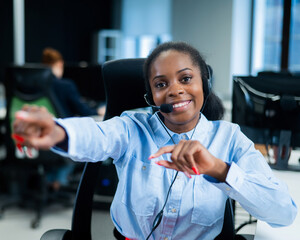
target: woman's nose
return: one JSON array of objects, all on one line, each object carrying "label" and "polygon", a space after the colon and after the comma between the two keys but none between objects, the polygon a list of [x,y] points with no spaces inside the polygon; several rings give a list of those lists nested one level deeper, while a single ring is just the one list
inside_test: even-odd
[{"label": "woman's nose", "polygon": [[172,83],[171,85],[170,83],[169,90],[169,94],[170,96],[174,96],[178,94],[183,94],[184,92],[184,90],[182,85],[178,83]]}]

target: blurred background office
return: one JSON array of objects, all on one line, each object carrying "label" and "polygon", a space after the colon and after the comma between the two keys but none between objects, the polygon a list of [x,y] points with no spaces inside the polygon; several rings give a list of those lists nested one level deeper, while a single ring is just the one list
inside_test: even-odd
[{"label": "blurred background office", "polygon": [[[0,83],[4,82],[6,68],[12,64],[17,65],[40,62],[42,50],[46,47],[50,46],[60,51],[64,58],[64,77],[72,79],[77,86],[83,100],[93,108],[105,100],[105,94],[101,79],[101,65],[108,60],[137,57],[146,57],[151,49],[160,43],[171,40],[188,42],[194,46],[205,56],[207,63],[212,66],[214,75],[212,85],[213,90],[224,102],[226,109],[225,119],[231,121],[233,76],[251,75],[256,76],[258,72],[264,71],[281,72],[290,72],[297,75],[300,71],[300,0],[151,0],[114,0],[108,1],[78,0],[2,0],[0,11]],[[0,89],[0,118],[4,119],[6,112],[5,89],[2,83]],[[2,137],[0,158],[5,160],[5,150]],[[5,131],[2,125],[1,132]]]},{"label": "blurred background office", "polygon": [[[50,46],[60,51],[64,57],[67,67],[73,65],[85,66],[91,64],[100,64],[107,60],[119,58],[136,57],[145,57],[153,47],[161,42],[169,40],[181,40],[189,42],[200,50],[206,57],[208,63],[213,66],[215,80],[213,88],[222,99],[231,99],[232,75],[238,75],[255,74],[260,71],[267,70],[278,71],[282,69],[294,71],[299,71],[300,60],[298,56],[299,48],[299,0],[270,0],[266,1],[254,0],[237,1],[203,0],[199,1],[193,0],[182,1],[178,0],[151,1],[123,0],[101,1],[72,1],[4,0],[1,4],[1,56],[0,63],[2,80],[4,67],[10,63],[22,64],[26,62],[39,62],[41,53],[43,48]],[[88,87],[78,84],[83,95],[87,95]],[[94,99],[96,94],[92,92]]]}]

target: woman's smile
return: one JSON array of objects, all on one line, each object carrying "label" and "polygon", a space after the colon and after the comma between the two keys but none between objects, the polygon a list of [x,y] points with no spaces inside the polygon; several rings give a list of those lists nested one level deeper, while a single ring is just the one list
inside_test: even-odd
[{"label": "woman's smile", "polygon": [[191,100],[187,100],[189,101],[184,101],[173,104],[172,103],[173,109],[174,112],[184,111],[188,108],[190,103],[191,103]]}]

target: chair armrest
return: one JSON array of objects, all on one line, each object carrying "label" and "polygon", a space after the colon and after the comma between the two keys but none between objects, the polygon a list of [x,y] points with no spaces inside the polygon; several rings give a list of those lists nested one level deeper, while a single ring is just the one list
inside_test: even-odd
[{"label": "chair armrest", "polygon": [[70,230],[62,229],[51,229],[43,234],[40,240],[71,240],[71,232]]}]

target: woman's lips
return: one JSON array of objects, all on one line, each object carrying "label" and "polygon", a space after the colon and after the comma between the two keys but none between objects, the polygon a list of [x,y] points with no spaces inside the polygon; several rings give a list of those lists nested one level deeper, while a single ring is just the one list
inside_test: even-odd
[{"label": "woman's lips", "polygon": [[179,102],[181,103],[176,103],[172,105],[174,110],[178,109],[179,110],[181,108],[185,108],[191,101],[190,99],[189,101]]}]

